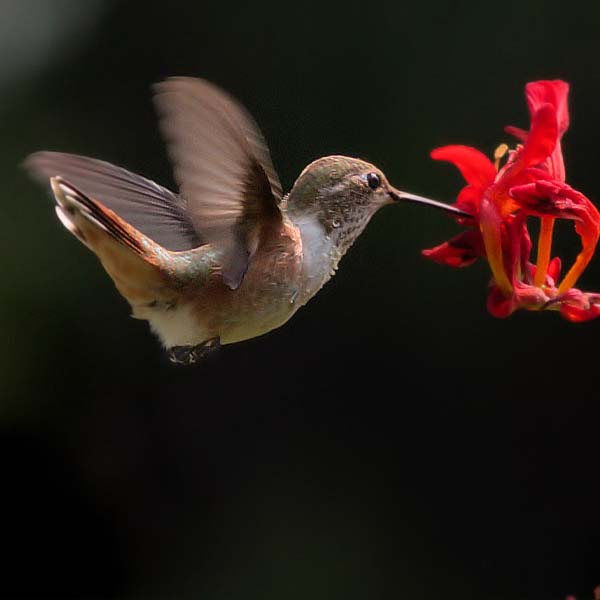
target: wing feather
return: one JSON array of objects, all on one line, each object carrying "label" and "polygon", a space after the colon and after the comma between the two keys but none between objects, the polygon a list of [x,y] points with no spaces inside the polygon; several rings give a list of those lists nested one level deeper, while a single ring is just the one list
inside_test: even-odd
[{"label": "wing feather", "polygon": [[189,250],[202,245],[202,241],[186,214],[184,199],[176,194],[150,180],[104,161],[77,155],[55,152],[38,152],[29,156],[25,162],[25,166],[35,178],[48,185],[52,177],[58,176],[70,182],[86,195],[95,198],[125,221],[154,241],[169,250],[176,251]]},{"label": "wing feather", "polygon": [[232,289],[238,287],[247,269],[264,225],[281,223],[280,203],[282,196],[282,188],[271,161],[266,143],[252,117],[236,100],[206,81],[189,78],[172,78],[155,85],[155,103],[161,119],[161,128],[168,145],[169,154],[174,165],[174,175],[186,204],[186,211],[198,235],[224,251],[223,279]]}]

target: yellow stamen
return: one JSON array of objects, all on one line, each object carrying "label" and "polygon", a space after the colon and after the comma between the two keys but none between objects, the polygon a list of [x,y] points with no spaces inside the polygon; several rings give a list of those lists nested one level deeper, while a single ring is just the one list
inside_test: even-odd
[{"label": "yellow stamen", "polygon": [[499,171],[500,160],[505,156],[509,149],[508,144],[502,143],[495,149],[494,154],[494,164],[497,171]]},{"label": "yellow stamen", "polygon": [[537,287],[541,287],[544,285],[551,256],[551,251],[553,231],[555,218],[550,216],[541,217],[541,226],[538,240],[537,259],[536,271],[533,284]]}]

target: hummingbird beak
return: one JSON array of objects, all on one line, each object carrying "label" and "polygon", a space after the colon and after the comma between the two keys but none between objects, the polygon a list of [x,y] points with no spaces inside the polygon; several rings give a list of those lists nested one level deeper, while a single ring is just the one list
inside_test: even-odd
[{"label": "hummingbird beak", "polygon": [[398,190],[395,188],[391,187],[388,191],[389,195],[394,202],[407,201],[426,205],[437,208],[461,217],[472,218],[472,215],[454,206],[420,196]]}]

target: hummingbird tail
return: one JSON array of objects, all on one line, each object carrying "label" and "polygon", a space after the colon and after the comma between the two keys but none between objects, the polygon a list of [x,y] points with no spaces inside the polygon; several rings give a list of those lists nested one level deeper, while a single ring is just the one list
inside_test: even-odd
[{"label": "hummingbird tail", "polygon": [[50,182],[57,203],[56,212],[62,224],[81,241],[93,250],[88,239],[90,226],[82,226],[81,219],[106,233],[116,241],[138,254],[144,255],[145,251],[138,239],[139,233],[121,219],[113,212],[87,196],[59,177],[53,177]]},{"label": "hummingbird tail", "polygon": [[63,225],[82,242],[96,254],[119,291],[128,301],[132,307],[135,316],[141,316],[145,307],[161,304],[170,304],[172,294],[165,284],[165,273],[162,267],[161,259],[168,255],[167,251],[141,234],[125,222],[112,211],[93,199],[85,195],[60,177],[51,178],[52,189],[57,203],[56,212]]}]

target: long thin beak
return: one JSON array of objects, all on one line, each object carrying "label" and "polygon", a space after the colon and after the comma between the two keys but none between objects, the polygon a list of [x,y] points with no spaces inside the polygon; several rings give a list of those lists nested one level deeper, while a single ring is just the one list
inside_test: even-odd
[{"label": "long thin beak", "polygon": [[390,197],[395,201],[407,201],[426,205],[443,210],[458,216],[470,218],[474,216],[454,206],[420,196],[398,190],[394,188],[390,188],[389,193]]}]

